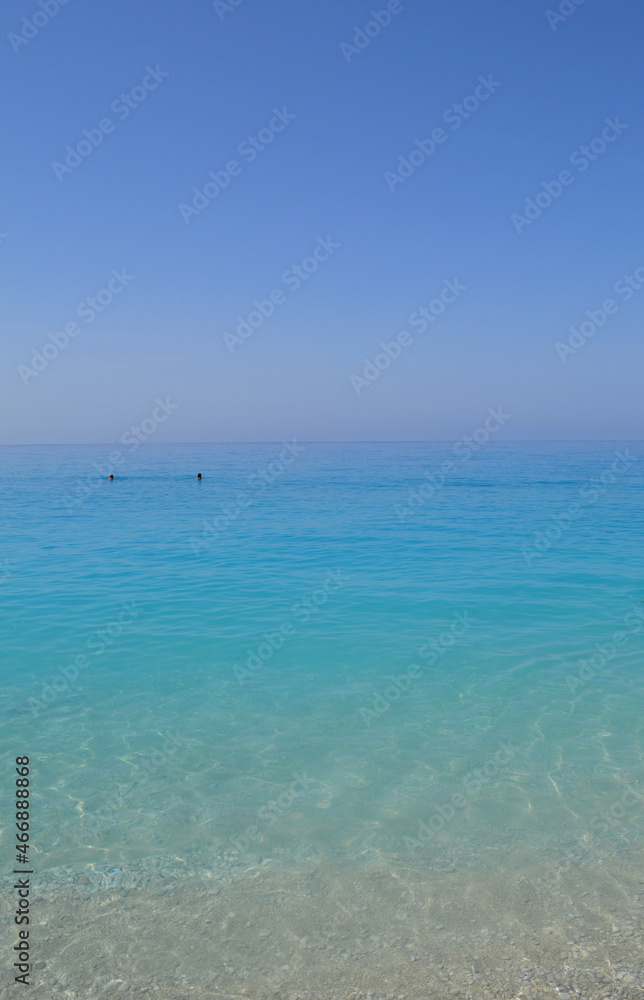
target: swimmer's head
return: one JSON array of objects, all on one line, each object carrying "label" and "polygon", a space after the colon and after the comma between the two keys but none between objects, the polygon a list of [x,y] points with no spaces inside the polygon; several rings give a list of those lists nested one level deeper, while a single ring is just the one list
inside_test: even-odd
[{"label": "swimmer's head", "polygon": [[199,473],[196,478],[200,480],[202,479],[202,475],[203,474]]},{"label": "swimmer's head", "polygon": [[108,478],[108,480],[114,480],[114,475],[112,474],[110,474]]}]

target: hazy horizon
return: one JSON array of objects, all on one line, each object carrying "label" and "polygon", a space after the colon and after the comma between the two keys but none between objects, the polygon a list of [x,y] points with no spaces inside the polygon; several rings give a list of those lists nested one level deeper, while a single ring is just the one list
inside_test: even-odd
[{"label": "hazy horizon", "polygon": [[[508,438],[504,440],[489,441],[485,447],[495,446],[527,444],[641,444],[644,439],[612,438],[562,439]],[[303,445],[339,445],[402,444],[437,444],[450,445],[463,439],[461,437],[441,439],[372,439],[360,440],[292,439]],[[246,445],[250,446],[263,445],[283,445],[285,439],[267,439],[254,441],[247,440],[142,442],[140,447],[172,447],[208,445]],[[61,448],[104,447],[109,448],[118,443],[102,441],[86,442],[54,442],[8,443],[0,444],[0,448]]]}]

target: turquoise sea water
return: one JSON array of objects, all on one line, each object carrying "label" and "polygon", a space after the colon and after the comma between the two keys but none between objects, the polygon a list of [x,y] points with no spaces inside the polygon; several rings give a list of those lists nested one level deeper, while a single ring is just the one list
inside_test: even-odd
[{"label": "turquoise sea water", "polygon": [[[319,864],[322,898],[340,871],[345,889],[376,872],[409,881],[453,873],[456,895],[476,883],[519,884],[527,871],[546,870],[555,855],[610,871],[610,888],[593,885],[595,910],[627,888],[644,823],[644,741],[641,700],[644,633],[643,462],[639,443],[484,445],[474,454],[442,444],[144,446],[123,456],[108,483],[109,447],[4,448],[0,454],[0,571],[2,682],[0,742],[8,776],[1,794],[7,796],[15,756],[31,756],[35,867],[46,889],[48,879],[148,871],[158,858],[174,859],[174,877],[222,878],[234,894],[251,872],[270,870],[276,886]],[[6,871],[11,861],[10,827],[3,834]],[[250,887],[236,909],[257,903]]]}]

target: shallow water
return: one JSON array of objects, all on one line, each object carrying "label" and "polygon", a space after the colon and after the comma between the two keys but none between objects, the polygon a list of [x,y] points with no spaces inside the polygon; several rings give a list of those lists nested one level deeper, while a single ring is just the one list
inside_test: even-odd
[{"label": "shallow water", "polygon": [[[560,996],[577,985],[580,996],[641,996],[644,777],[641,672],[644,626],[640,444],[489,444],[467,459],[447,445],[151,446],[122,451],[114,483],[107,482],[109,447],[1,448],[0,588],[3,661],[0,743],[7,768],[2,797],[9,808],[14,757],[30,755],[34,884],[40,899],[33,937],[35,995],[84,997],[105,989],[166,996],[456,996]],[[3,832],[6,884],[11,886],[12,825]],[[11,921],[11,891],[3,893],[3,917]]]}]

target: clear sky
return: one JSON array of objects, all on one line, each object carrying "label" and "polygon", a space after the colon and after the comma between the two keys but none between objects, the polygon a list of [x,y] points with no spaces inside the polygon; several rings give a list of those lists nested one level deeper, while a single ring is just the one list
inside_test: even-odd
[{"label": "clear sky", "polygon": [[156,432],[154,441],[452,440],[480,425],[490,406],[506,411],[505,439],[641,439],[644,286],[642,98],[641,58],[644,14],[641,0],[486,0],[395,0],[373,4],[366,0],[205,0],[124,2],[9,0],[2,6],[3,175],[0,233],[1,313],[0,443],[112,442],[153,412],[158,397],[178,407]]}]

